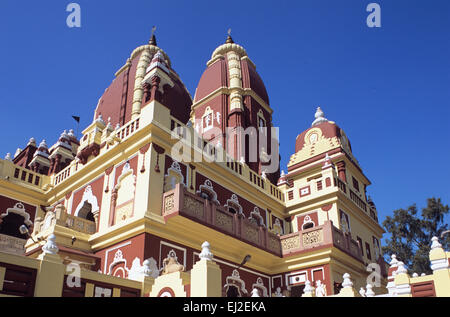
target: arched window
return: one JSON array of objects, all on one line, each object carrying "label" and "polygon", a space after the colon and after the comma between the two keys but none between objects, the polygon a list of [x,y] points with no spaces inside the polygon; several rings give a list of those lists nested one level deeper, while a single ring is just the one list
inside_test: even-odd
[{"label": "arched window", "polygon": [[79,211],[78,216],[78,217],[95,222],[95,220],[94,216],[92,212],[92,206],[89,202],[85,201],[83,205]]},{"label": "arched window", "polygon": [[2,234],[15,237],[17,238],[26,239],[28,238],[26,234],[21,234],[19,230],[20,226],[24,225],[24,217],[18,214],[12,213],[9,214],[2,218],[2,222],[0,224],[0,234]]}]

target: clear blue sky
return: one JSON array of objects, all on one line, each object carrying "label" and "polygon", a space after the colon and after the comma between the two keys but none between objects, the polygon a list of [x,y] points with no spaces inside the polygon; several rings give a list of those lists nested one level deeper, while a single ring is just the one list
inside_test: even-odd
[{"label": "clear blue sky", "polygon": [[381,28],[368,28],[366,24],[366,7],[371,1],[354,0],[256,1],[120,1],[80,0],[82,24],[80,29],[66,27],[66,7],[71,1],[58,0],[37,1],[1,0],[0,5],[0,58],[1,64],[0,97],[2,136],[0,140],[1,156],[24,147],[31,136],[39,142],[44,138],[52,145],[63,130],[76,127],[70,115],[82,116],[80,131],[90,123],[98,100],[113,78],[113,74],[123,65],[134,48],[147,42],[153,25],[157,25],[157,44],[168,53],[175,68],[192,95],[213,49],[225,41],[227,29],[231,27],[234,40],[245,47],[266,85],[274,115],[274,124],[279,127],[283,170],[294,150],[296,136],[310,126],[317,106],[321,106],[327,118],[334,121],[345,130],[351,141],[354,153],[372,183],[368,190],[379,210],[381,221],[395,209],[417,203],[419,207],[425,206],[426,197],[437,196],[450,205],[450,131],[448,122],[450,115],[450,0],[401,0],[377,1],[381,6]]}]

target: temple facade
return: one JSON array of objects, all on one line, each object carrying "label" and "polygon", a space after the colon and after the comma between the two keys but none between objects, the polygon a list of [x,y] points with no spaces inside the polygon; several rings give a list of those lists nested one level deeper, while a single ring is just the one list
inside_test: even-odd
[{"label": "temple facade", "polygon": [[[66,281],[69,271],[46,286],[58,289],[51,296],[180,296],[173,288],[161,286],[160,291],[151,288],[178,280],[183,295],[246,297],[256,294],[260,296],[302,296],[314,286],[316,296],[329,296],[342,292],[345,273],[349,274],[356,289],[366,287],[371,274],[378,274],[380,286],[373,289],[382,293],[387,283],[388,269],[380,251],[383,228],[379,225],[376,206],[366,192],[370,182],[353,153],[350,141],[342,128],[326,117],[321,108],[312,110],[311,118],[301,119],[311,125],[309,129],[299,132],[286,172],[280,171],[278,143],[272,121],[273,112],[265,86],[246,50],[229,36],[224,44],[214,50],[192,98],[178,75],[172,67],[170,58],[153,36],[148,44],[136,48],[99,100],[90,125],[85,128],[79,139],[71,130],[63,132],[53,145],[47,140],[30,140],[24,148],[0,161],[0,283],[0,294],[31,296],[37,294],[33,287],[45,289],[39,275],[44,263],[50,267],[80,268],[81,284],[74,286]],[[215,291],[208,292],[208,283],[203,283],[204,293],[192,286],[207,276],[199,273],[200,264],[216,273]],[[13,276],[27,271],[30,283],[14,284]],[[133,283],[143,277],[156,281],[139,290]],[[208,261],[208,249],[213,255],[214,267]]]}]

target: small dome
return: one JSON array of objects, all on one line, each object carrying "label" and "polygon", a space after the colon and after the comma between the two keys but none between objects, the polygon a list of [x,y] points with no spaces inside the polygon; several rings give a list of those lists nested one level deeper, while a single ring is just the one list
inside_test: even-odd
[{"label": "small dome", "polygon": [[[304,131],[296,137],[295,154],[301,150],[306,146],[316,142],[319,135],[327,139],[337,138],[341,142],[347,144],[341,144],[348,147],[351,152],[351,147],[350,142],[347,138],[343,130],[334,122],[329,120],[324,117],[324,113],[320,107],[318,107],[315,114],[315,119],[312,124],[311,128]],[[314,129],[315,130],[321,133],[314,133]]]}]

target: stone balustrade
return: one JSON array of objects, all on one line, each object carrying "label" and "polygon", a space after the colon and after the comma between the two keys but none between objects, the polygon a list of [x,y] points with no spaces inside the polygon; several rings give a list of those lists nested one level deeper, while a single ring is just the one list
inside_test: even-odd
[{"label": "stone balustrade", "polygon": [[265,226],[257,224],[246,218],[241,214],[234,214],[228,211],[225,207],[217,205],[208,200],[188,192],[183,185],[177,184],[175,188],[163,194],[163,208],[162,213],[165,218],[178,215],[188,218],[245,242],[259,248],[281,257],[281,246],[279,237],[268,230]]},{"label": "stone balustrade", "polygon": [[286,235],[280,237],[283,256],[287,256],[310,250],[314,248],[327,247],[331,247],[333,246],[350,255],[361,262],[363,261],[359,249],[357,242],[352,239],[349,235],[343,234],[341,230],[333,226],[332,221],[327,221],[322,225]]}]

